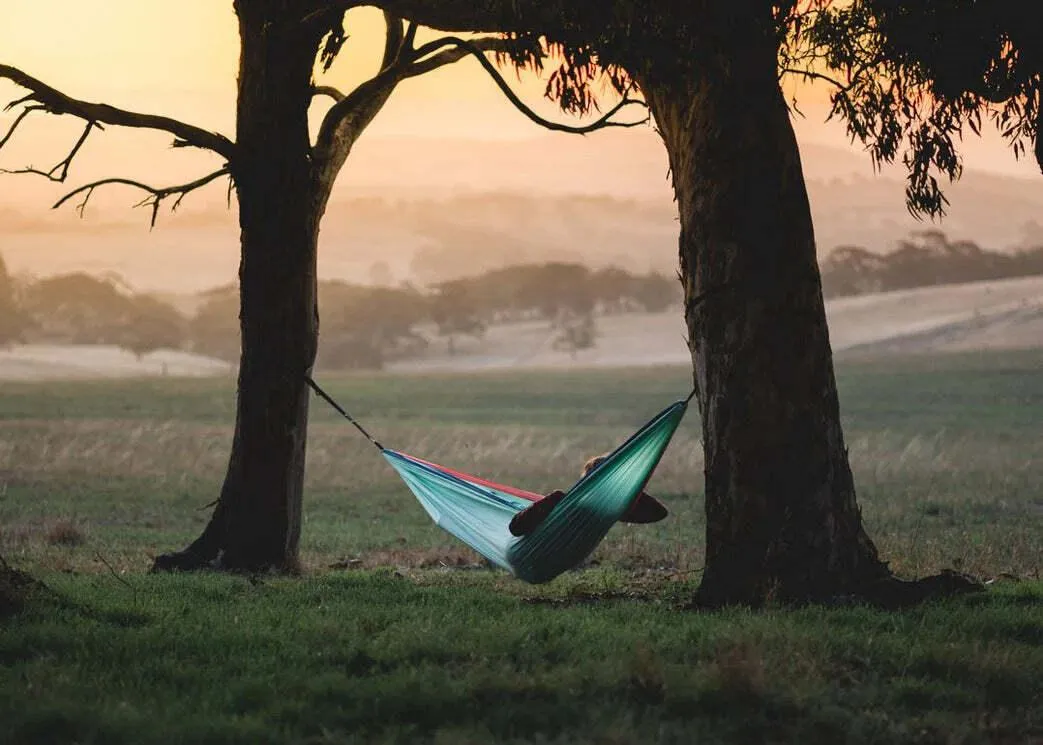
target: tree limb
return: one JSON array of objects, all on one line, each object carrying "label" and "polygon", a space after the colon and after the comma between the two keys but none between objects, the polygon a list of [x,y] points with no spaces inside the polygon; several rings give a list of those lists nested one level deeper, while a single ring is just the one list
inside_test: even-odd
[{"label": "tree limb", "polygon": [[850,84],[845,84],[833,77],[825,74],[813,71],[796,68],[782,68],[780,71],[780,77],[785,74],[791,74],[803,76],[805,79],[814,80],[821,80],[830,84],[843,91],[849,90]]},{"label": "tree limb", "polygon": [[[65,158],[48,171],[43,171],[30,166],[25,168],[12,170],[0,169],[0,173],[21,174],[34,174],[43,176],[49,180],[61,183],[65,181],[73,160],[87,139],[91,131],[96,127],[100,129],[102,126],[93,121],[88,121],[81,135]],[[15,123],[12,129],[16,126],[18,122],[31,109],[27,108]],[[4,143],[0,142],[0,147]],[[2,141],[6,142],[7,138]]]},{"label": "tree limb", "polygon": [[596,3],[560,0],[314,0],[318,7],[304,17],[305,22],[315,20],[328,12],[345,12],[353,7],[371,6],[417,22],[427,27],[449,32],[546,32],[562,28],[581,28],[594,30],[606,25],[607,21],[647,10],[646,3],[635,3],[630,0],[606,0]]},{"label": "tree limb", "polygon": [[[0,141],[0,149],[6,144],[14,134],[17,128],[27,116],[35,111],[39,111],[44,110],[44,107],[39,105],[27,105],[18,116],[13,123],[4,137]],[[6,110],[22,102],[23,98],[18,101],[16,101],[6,107]]]},{"label": "tree limb", "polygon": [[183,184],[168,187],[158,188],[130,179],[120,178],[107,178],[84,185],[64,195],[53,205],[52,209],[57,209],[76,195],[85,194],[82,200],[75,208],[82,217],[89,200],[98,187],[109,185],[128,185],[146,192],[150,195],[133,206],[137,207],[148,206],[152,209],[150,227],[154,227],[162,201],[176,195],[171,211],[175,212],[186,195],[225,175],[231,178],[229,165],[225,166],[196,180]]},{"label": "tree limb", "polygon": [[[19,86],[29,90],[30,94],[8,105],[7,109],[22,104],[28,104],[26,108],[34,111],[40,110],[57,115],[70,114],[88,122],[87,131],[100,124],[165,131],[175,136],[174,145],[178,147],[188,146],[211,150],[229,159],[233,159],[235,147],[231,141],[222,135],[167,117],[128,111],[105,104],[92,103],[72,98],[18,69],[0,63],[0,79],[7,79]],[[22,112],[11,131],[25,118]],[[3,142],[10,138],[10,131]],[[63,171],[68,170],[67,163]]]},{"label": "tree limb", "polygon": [[[636,104],[648,108],[643,100],[630,98],[626,95],[604,115],[596,121],[584,126],[573,126],[562,124],[545,119],[537,114],[524,104],[492,63],[485,57],[481,48],[472,42],[455,37],[444,37],[424,45],[415,51],[418,58],[438,52],[444,47],[455,47],[451,51],[474,56],[497,85],[505,96],[519,111],[536,124],[550,130],[576,134],[585,134],[608,127],[630,127],[639,126],[650,121],[647,114],[644,119],[628,122],[612,121],[612,117],[625,107]],[[423,65],[424,60],[420,60],[417,64]]]},{"label": "tree limb", "polygon": [[342,101],[346,96],[338,89],[332,86],[322,85],[322,86],[313,86],[313,96],[317,97],[325,95],[330,97],[336,102]]},{"label": "tree limb", "polygon": [[404,77],[414,77],[431,71],[445,65],[454,63],[471,54],[476,54],[480,52],[506,52],[510,50],[512,43],[509,39],[488,36],[468,41],[477,52],[458,46],[443,50],[426,59],[419,58],[431,52],[423,50],[438,42],[433,42],[425,45],[415,51],[414,56],[416,60],[407,67],[404,73]]},{"label": "tree limb", "polygon": [[405,21],[386,11],[383,13],[386,26],[385,45],[381,65],[381,70],[391,67],[397,63],[402,53],[411,47],[406,47],[406,30]]}]

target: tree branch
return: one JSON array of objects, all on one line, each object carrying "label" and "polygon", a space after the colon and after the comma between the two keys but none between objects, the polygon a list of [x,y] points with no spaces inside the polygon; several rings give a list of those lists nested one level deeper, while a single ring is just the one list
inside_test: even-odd
[{"label": "tree branch", "polygon": [[406,28],[403,20],[385,11],[384,16],[386,27],[385,45],[381,65],[381,70],[391,67],[397,63],[401,55],[406,49],[411,48],[406,46]]},{"label": "tree branch", "polygon": [[627,0],[603,0],[597,3],[579,2],[571,0],[314,0],[321,6],[305,16],[305,22],[316,19],[329,12],[345,12],[353,7],[371,6],[417,22],[427,27],[448,32],[480,32],[495,33],[518,32],[544,32],[561,28],[581,28],[595,31],[605,25],[607,20],[647,10],[645,3],[634,3]]},{"label": "tree branch", "polygon": [[89,199],[97,188],[108,185],[127,185],[146,192],[150,195],[133,206],[137,207],[148,206],[152,209],[150,227],[154,227],[162,201],[176,195],[176,198],[171,208],[171,212],[175,212],[186,195],[225,175],[231,176],[229,166],[225,166],[196,180],[183,184],[161,188],[153,187],[134,180],[122,178],[107,178],[84,185],[64,195],[53,205],[52,209],[57,209],[76,195],[84,194],[82,201],[75,207],[82,218]]},{"label": "tree branch", "polygon": [[[39,105],[27,105],[18,116],[13,123],[4,137],[0,141],[0,149],[6,144],[14,134],[16,129],[27,116],[35,111],[39,111],[44,110],[44,107]],[[7,110],[23,102],[24,98],[11,103],[4,109]]]},{"label": "tree branch", "polygon": [[[648,106],[643,100],[630,98],[626,95],[604,115],[596,121],[584,126],[573,126],[562,124],[545,119],[537,114],[524,104],[492,63],[485,57],[481,48],[472,42],[455,37],[444,37],[424,45],[416,50],[415,57],[421,61],[413,64],[420,65],[445,53],[434,54],[444,47],[450,46],[455,48],[447,51],[473,55],[497,85],[505,96],[519,111],[536,124],[550,130],[574,134],[585,134],[608,127],[630,127],[639,126],[649,121],[649,114],[640,120],[629,122],[612,121],[612,117],[624,108],[631,105]],[[426,60],[420,59],[429,53],[435,56]]]},{"label": "tree branch", "polygon": [[[218,133],[211,132],[168,117],[132,112],[104,104],[91,103],[72,98],[14,67],[0,64],[0,79],[8,79],[17,85],[30,91],[30,94],[8,105],[7,109],[22,104],[28,104],[26,108],[34,111],[40,110],[57,115],[70,114],[88,122],[88,133],[92,126],[103,124],[135,128],[153,129],[167,132],[175,136],[174,145],[178,147],[188,146],[211,150],[231,160],[234,155],[235,146],[229,139]],[[24,111],[15,122],[16,127],[24,117]],[[9,132],[3,143],[11,136]]]},{"label": "tree branch", "polygon": [[780,70],[780,77],[784,74],[792,74],[799,75],[811,80],[821,80],[834,86],[840,90],[845,91],[849,89],[850,85],[841,82],[831,76],[821,73],[809,70],[794,68],[784,68]]},{"label": "tree branch", "polygon": [[346,96],[338,89],[332,86],[322,85],[322,86],[313,86],[313,96],[317,97],[323,95],[328,96],[336,102],[342,101]]},{"label": "tree branch", "polygon": [[[93,121],[88,121],[81,135],[65,158],[48,171],[37,170],[31,166],[21,169],[9,170],[0,168],[0,173],[21,174],[34,174],[43,176],[49,180],[61,183],[65,181],[73,160],[87,139],[91,131],[96,127],[101,130],[102,126]],[[19,120],[29,111],[28,107]],[[0,147],[4,143],[0,142]],[[14,124],[17,125],[18,119]],[[7,138],[2,141],[6,142]]]},{"label": "tree branch", "polygon": [[443,50],[426,59],[419,59],[425,54],[431,53],[422,50],[438,42],[429,43],[414,52],[415,61],[407,67],[404,73],[404,77],[414,77],[431,71],[445,65],[454,63],[473,53],[483,52],[506,52],[510,50],[512,42],[508,39],[497,37],[482,37],[468,42],[477,52],[458,46]]}]

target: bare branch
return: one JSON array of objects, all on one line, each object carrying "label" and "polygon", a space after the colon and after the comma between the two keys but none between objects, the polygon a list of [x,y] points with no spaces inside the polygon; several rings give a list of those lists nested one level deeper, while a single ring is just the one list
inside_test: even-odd
[{"label": "bare branch", "polygon": [[381,70],[391,67],[397,63],[402,53],[406,50],[405,43],[406,28],[403,20],[385,11],[384,16],[386,27],[385,45],[381,65]]},{"label": "bare branch", "polygon": [[[440,51],[425,59],[420,59],[423,55],[431,53],[423,51],[425,47],[429,47],[439,42],[432,42],[416,50],[414,54],[415,61],[405,70],[404,77],[412,77],[426,73],[445,65],[454,63],[475,52],[461,47],[454,47]],[[479,52],[506,52],[510,50],[512,44],[510,40],[499,37],[481,37],[468,42]]]},{"label": "bare branch", "polygon": [[[585,134],[608,127],[633,127],[643,125],[649,121],[649,114],[644,119],[628,122],[613,121],[612,117],[627,106],[638,105],[648,108],[643,100],[630,98],[626,95],[602,117],[588,125],[580,126],[573,126],[562,124],[545,119],[537,114],[524,104],[513,91],[510,86],[492,63],[485,57],[481,48],[473,43],[456,37],[445,37],[424,45],[415,51],[417,58],[438,52],[445,47],[452,47],[474,56],[508,99],[518,110],[533,122],[547,129],[574,134]],[[422,59],[414,64],[422,65],[427,61]]]},{"label": "bare branch", "polygon": [[372,118],[379,106],[374,107],[378,101],[382,103],[402,78],[402,66],[397,64],[384,69],[372,78],[362,83],[348,94],[340,99],[329,109],[321,122],[315,145],[315,151],[325,157],[331,150],[341,125],[348,119],[362,115],[363,104],[367,111],[361,118]]},{"label": "bare branch", "polygon": [[[35,111],[40,111],[45,109],[40,105],[27,105],[15,120],[5,136],[0,141],[0,149],[10,140],[19,125],[27,116]],[[5,111],[24,101],[23,98],[8,105],[5,109]]]},{"label": "bare branch", "polygon": [[330,97],[336,102],[344,100],[345,96],[340,90],[332,86],[322,85],[322,86],[313,86],[313,96],[317,97],[325,95]]},{"label": "bare branch", "polygon": [[225,175],[231,176],[229,166],[225,166],[196,180],[183,184],[161,188],[153,187],[134,180],[122,178],[107,178],[84,185],[66,194],[53,205],[52,209],[57,209],[76,195],[83,194],[83,200],[75,207],[81,218],[89,200],[97,188],[108,185],[127,185],[146,192],[150,195],[133,206],[137,207],[148,206],[152,209],[150,227],[154,227],[158,216],[158,212],[162,202],[169,197],[176,196],[170,212],[175,212],[186,195]]},{"label": "bare branch", "polygon": [[[87,139],[92,130],[96,127],[100,129],[100,125],[93,121],[88,121],[81,135],[65,158],[48,171],[44,171],[30,167],[14,170],[0,169],[0,173],[23,174],[34,174],[43,176],[49,180],[61,183],[65,181],[73,160]],[[31,109],[27,108],[23,113],[23,117]],[[0,142],[0,147],[4,143]]]},{"label": "bare branch", "polygon": [[128,111],[105,104],[92,103],[72,98],[14,67],[0,64],[0,76],[30,91],[29,95],[9,105],[30,104],[34,110],[41,110],[57,115],[67,114],[78,117],[90,123],[159,130],[175,135],[175,147],[191,146],[213,151],[229,159],[234,156],[235,146],[230,140],[222,135],[167,117]]},{"label": "bare branch", "polygon": [[404,48],[412,50],[415,39],[419,26],[415,21],[409,21],[403,42]]}]

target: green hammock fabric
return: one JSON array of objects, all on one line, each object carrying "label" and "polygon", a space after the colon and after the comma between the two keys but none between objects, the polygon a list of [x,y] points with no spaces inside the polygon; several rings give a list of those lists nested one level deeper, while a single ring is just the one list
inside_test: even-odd
[{"label": "green hammock fabric", "polygon": [[589,556],[610,529],[626,512],[650,478],[686,411],[688,401],[680,401],[666,408],[615,450],[596,468],[571,487],[562,500],[533,532],[523,537],[512,536],[507,527],[512,517],[539,496],[452,470],[382,446],[380,450],[436,523],[496,565],[531,583],[547,582],[578,565]]}]

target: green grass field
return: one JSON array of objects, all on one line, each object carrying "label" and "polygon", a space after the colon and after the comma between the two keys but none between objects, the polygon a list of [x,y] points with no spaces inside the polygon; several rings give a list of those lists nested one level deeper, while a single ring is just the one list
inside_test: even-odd
[{"label": "green grass field", "polygon": [[[232,380],[159,380],[35,385],[4,383],[0,390],[0,555],[48,584],[22,611],[0,622],[0,743],[697,742],[1043,743],[1043,375],[1043,352],[838,361],[842,411],[866,527],[900,576],[915,576],[953,567],[995,581],[986,592],[898,613],[844,607],[698,613],[681,609],[698,582],[704,529],[698,416],[691,411],[650,486],[673,513],[660,525],[616,527],[586,568],[535,588],[488,569],[436,527],[369,444],[318,400],[313,407],[303,542],[306,575],[299,580],[145,575],[154,554],[182,546],[200,531],[219,488],[231,435],[234,400]],[[586,457],[608,449],[670,401],[687,394],[691,380],[683,369],[456,376],[350,377],[321,382],[389,446],[520,486],[546,490],[572,482]]]}]

